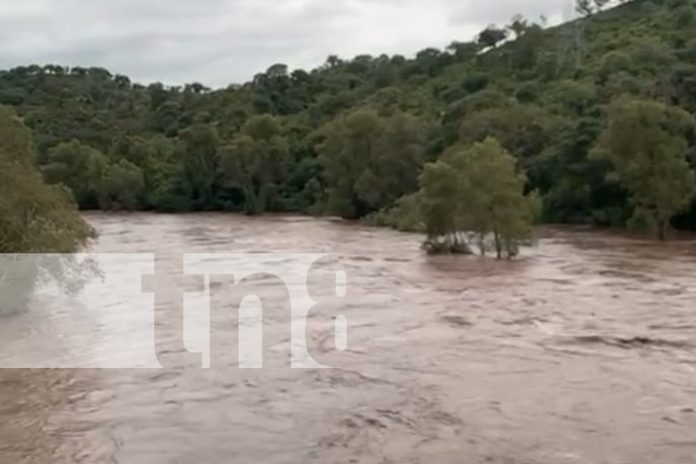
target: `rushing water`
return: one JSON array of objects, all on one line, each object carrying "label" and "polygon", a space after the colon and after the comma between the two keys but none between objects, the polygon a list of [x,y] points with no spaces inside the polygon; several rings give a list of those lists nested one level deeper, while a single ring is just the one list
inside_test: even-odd
[{"label": "rushing water", "polygon": [[[590,231],[544,230],[536,248],[525,250],[520,260],[500,263],[475,257],[426,257],[419,249],[420,236],[323,220],[284,217],[248,218],[231,215],[140,216],[87,216],[102,235],[92,251],[108,253],[174,252],[207,253],[244,251],[333,253],[348,272],[350,293],[342,310],[350,321],[350,345],[340,356],[341,369],[291,369],[278,363],[256,371],[224,366],[201,370],[183,364],[161,369],[0,370],[0,463],[421,463],[696,463],[696,241],[683,240],[665,245]],[[53,312],[35,311],[0,321],[0,358],[14,346],[46,354],[52,349],[38,331],[17,330],[17,324],[41,327],[47,317],[64,326],[73,323],[58,307]],[[269,313],[269,343],[279,351],[288,343],[279,320]],[[95,299],[88,309],[96,313],[114,311]],[[117,309],[125,318],[139,309],[125,302]],[[84,344],[84,340],[63,339],[65,346]],[[112,324],[102,330],[125,330],[123,324]]]}]

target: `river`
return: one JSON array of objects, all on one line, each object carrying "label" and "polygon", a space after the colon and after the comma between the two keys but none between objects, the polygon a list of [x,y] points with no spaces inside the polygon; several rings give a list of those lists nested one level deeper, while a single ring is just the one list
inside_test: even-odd
[{"label": "river", "polygon": [[[0,369],[0,463],[430,463],[652,463],[696,463],[696,241],[688,239],[662,244],[610,233],[573,229],[541,229],[538,244],[512,263],[474,257],[427,257],[419,248],[421,237],[330,220],[277,216],[255,218],[218,214],[180,215],[88,215],[101,236],[91,251],[98,253],[249,253],[257,261],[288,253],[331,253],[348,276],[349,294],[339,308],[349,322],[348,349],[325,353],[341,365],[341,369],[290,369],[280,355],[261,370],[219,364],[207,370],[174,361],[163,369]],[[51,348],[43,337],[17,327],[39,327],[49,319],[63,327],[76,324],[58,308],[48,313],[35,309],[0,321],[0,356],[6,363],[12,346],[48,356]],[[290,344],[282,320],[268,311],[270,357]],[[88,310],[113,314],[113,304],[94,299]],[[124,302],[117,309],[124,319],[143,308]],[[83,341],[62,337],[64,346],[89,350]],[[125,330],[123,323],[102,326],[104,332]],[[266,302],[277,297],[271,289]]]}]

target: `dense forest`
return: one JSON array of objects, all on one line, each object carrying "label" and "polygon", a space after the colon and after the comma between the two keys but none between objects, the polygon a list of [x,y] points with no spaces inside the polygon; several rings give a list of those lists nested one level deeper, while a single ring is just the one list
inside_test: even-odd
[{"label": "dense forest", "polygon": [[[214,90],[196,82],[174,88],[157,83],[144,86],[101,68],[30,65],[0,72],[0,104],[11,107],[33,135],[36,165],[47,183],[67,187],[80,208],[113,210],[277,212],[285,211],[334,214],[406,229],[424,227],[433,237],[483,222],[481,217],[471,217],[477,195],[492,185],[500,186],[489,198],[507,212],[522,211],[503,220],[513,236],[524,236],[524,226],[533,215],[546,222],[579,223],[651,229],[664,236],[670,227],[696,229],[695,177],[696,154],[696,2],[692,0],[635,0],[616,5],[582,0],[578,3],[579,20],[548,28],[544,21],[515,16],[505,25],[491,25],[470,41],[454,41],[443,50],[427,48],[414,57],[361,55],[349,60],[331,55],[321,67],[307,72],[277,63],[247,83]],[[482,215],[493,210],[492,204],[480,204]]]}]

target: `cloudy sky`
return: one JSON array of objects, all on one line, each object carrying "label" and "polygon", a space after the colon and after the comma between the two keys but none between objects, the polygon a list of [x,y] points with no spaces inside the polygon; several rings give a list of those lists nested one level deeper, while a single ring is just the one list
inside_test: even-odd
[{"label": "cloudy sky", "polygon": [[489,23],[505,23],[516,12],[537,19],[542,13],[553,23],[569,16],[571,0],[0,0],[0,68],[35,63],[53,63],[66,65],[101,66],[144,83],[158,81],[173,84],[197,81],[216,87],[247,80],[273,63],[282,62],[292,67],[312,68],[320,65],[330,53],[349,58],[362,53],[398,53],[409,55],[429,46],[443,47],[453,40],[468,40]]}]

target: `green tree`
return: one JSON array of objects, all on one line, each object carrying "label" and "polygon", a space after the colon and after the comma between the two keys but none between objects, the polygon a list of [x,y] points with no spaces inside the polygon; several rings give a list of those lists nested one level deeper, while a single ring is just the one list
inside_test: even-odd
[{"label": "green tree", "polygon": [[220,160],[220,169],[229,186],[241,190],[245,200],[244,211],[249,214],[257,214],[265,212],[274,201],[278,191],[278,185],[283,179],[288,157],[288,146],[286,138],[282,135],[282,128],[277,118],[267,114],[250,118],[242,129],[241,133],[229,144],[221,149]]},{"label": "green tree", "polygon": [[676,59],[672,48],[665,42],[657,37],[639,37],[630,47],[630,55],[633,63],[639,63],[643,70],[652,73],[657,73],[672,65]]},{"label": "green tree", "polygon": [[123,135],[115,139],[109,152],[110,159],[117,161],[125,160],[139,167],[145,167],[155,154],[155,150],[148,140],[139,136],[129,136]]},{"label": "green tree", "polygon": [[10,109],[0,106],[0,254],[4,254],[0,268],[0,314],[5,315],[26,309],[28,301],[37,282],[44,276],[57,278],[59,284],[70,285],[68,276],[75,275],[68,271],[71,261],[69,256],[43,257],[36,253],[72,253],[80,250],[96,233],[82,218],[68,190],[62,186],[50,186],[45,183],[33,163],[34,155],[30,132]]},{"label": "green tree", "polygon": [[468,186],[468,195],[467,220],[469,228],[482,237],[487,234],[492,234],[497,258],[501,259],[505,253],[509,258],[516,255],[520,243],[530,238],[532,230],[531,226],[539,208],[538,198],[534,195],[524,196],[526,177],[517,171],[517,160],[498,143],[494,138],[488,138],[476,144],[460,153],[452,152],[452,162],[462,170]]},{"label": "green tree", "polygon": [[317,148],[324,171],[324,175],[328,188],[329,209],[345,217],[352,218],[361,217],[374,210],[364,196],[372,197],[368,189],[374,185],[373,180],[377,177],[369,170],[378,156],[379,145],[383,130],[383,120],[375,110],[360,110],[340,118],[321,129],[322,140]]},{"label": "green tree", "polygon": [[467,179],[451,164],[444,161],[438,161],[426,164],[420,178],[420,185],[421,189],[418,194],[420,210],[428,240],[424,244],[424,248],[433,254],[444,253],[470,252],[469,246],[460,234],[468,227],[462,205],[468,200],[468,190]]},{"label": "green tree", "polygon": [[424,129],[418,118],[399,112],[389,117],[382,117],[376,111],[368,109],[355,111],[324,127],[321,132],[321,143],[317,146],[328,189],[330,210],[349,218],[361,217],[390,205],[400,197],[417,189],[417,177],[424,158]]},{"label": "green tree", "polygon": [[584,16],[589,16],[600,11],[609,4],[611,0],[576,0],[576,12]]},{"label": "green tree", "polygon": [[507,26],[508,30],[513,33],[515,39],[519,39],[521,37],[527,32],[530,27],[528,20],[524,18],[524,16],[520,14],[516,14],[511,18],[510,22]]},{"label": "green tree", "polygon": [[486,47],[495,47],[501,42],[506,39],[508,35],[508,31],[505,29],[499,28],[494,25],[490,25],[480,33],[478,37],[478,43]]},{"label": "green tree", "polygon": [[138,208],[145,188],[145,183],[142,170],[132,163],[124,159],[108,166],[105,171],[97,190],[101,208],[107,210],[134,210]]},{"label": "green tree", "polygon": [[628,54],[621,51],[612,51],[607,53],[602,57],[600,65],[599,74],[600,78],[605,80],[613,74],[620,72],[630,72],[634,70],[635,65],[632,59]]},{"label": "green tree", "polygon": [[519,244],[531,237],[531,226],[540,206],[536,195],[524,195],[526,177],[517,171],[515,158],[510,154],[492,137],[468,147],[456,146],[445,153],[440,161],[426,165],[421,180],[421,208],[430,241],[440,236],[446,236],[447,250],[452,250],[452,243],[456,249],[461,249],[461,241],[470,242],[473,236],[477,238],[481,253],[485,254],[487,247],[486,238],[491,235],[498,260],[506,255],[510,258],[517,254]]},{"label": "green tree", "polygon": [[547,97],[550,102],[559,106],[560,110],[568,113],[573,116],[581,116],[590,108],[596,100],[596,90],[593,83],[567,79],[558,81],[550,87]]},{"label": "green tree", "polygon": [[671,218],[688,207],[696,192],[696,177],[687,160],[688,136],[693,135],[695,122],[691,115],[680,109],[655,101],[633,99],[629,97],[623,97],[612,102],[607,113],[607,127],[600,136],[591,156],[596,160],[606,162],[610,168],[609,179],[618,183],[629,192],[629,200],[634,209],[633,223],[646,225],[656,230],[660,240],[666,239]]},{"label": "green tree", "polygon": [[22,253],[45,252],[70,253],[79,250],[95,232],[78,214],[76,206],[65,189],[59,186],[47,186],[34,166],[34,156],[30,132],[9,108],[0,106],[0,253]]},{"label": "green tree", "polygon": [[218,154],[219,138],[216,129],[209,124],[197,123],[182,132],[180,137],[182,141],[183,172],[190,188],[192,204],[195,209],[210,209],[214,201],[214,190],[218,166]]},{"label": "green tree", "polygon": [[397,112],[385,120],[384,131],[381,141],[377,171],[381,185],[381,194],[379,198],[379,206],[390,205],[403,196],[418,190],[418,180],[425,155],[426,129],[421,121],[416,117],[408,113]]},{"label": "green tree", "polygon": [[524,162],[542,153],[547,146],[551,143],[560,123],[559,119],[542,107],[534,105],[513,105],[511,106],[488,108],[468,115],[462,123],[460,131],[460,142],[467,144],[482,141],[489,137],[499,140],[506,149]]},{"label": "green tree", "polygon": [[90,209],[98,207],[96,191],[107,165],[107,159],[101,152],[76,140],[59,144],[48,152],[47,163],[41,169],[47,182],[51,184],[64,184],[72,193],[79,206],[84,209]]},{"label": "green tree", "polygon": [[475,42],[461,42],[455,41],[447,46],[447,50],[454,55],[457,60],[464,61],[474,59],[481,49],[481,45]]}]

